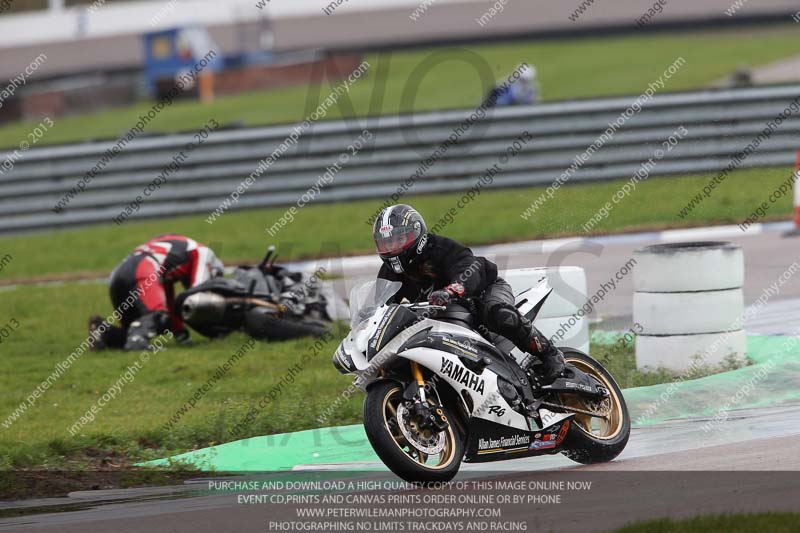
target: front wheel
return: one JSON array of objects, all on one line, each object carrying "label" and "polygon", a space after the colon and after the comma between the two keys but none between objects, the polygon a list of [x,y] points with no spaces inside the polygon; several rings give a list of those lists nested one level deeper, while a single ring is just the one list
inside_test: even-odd
[{"label": "front wheel", "polygon": [[372,447],[387,467],[399,477],[409,482],[443,482],[451,480],[457,473],[464,453],[463,442],[458,432],[453,428],[452,421],[446,409],[441,407],[447,420],[451,421],[446,429],[437,433],[429,429],[420,429],[403,398],[403,389],[399,383],[387,380],[377,382],[368,389],[364,404],[364,420],[365,430]]},{"label": "front wheel", "polygon": [[601,401],[593,401],[576,394],[558,394],[561,405],[595,413],[602,416],[592,416],[588,414],[577,414],[574,418],[564,443],[564,455],[581,464],[591,464],[611,461],[623,451],[627,444],[630,433],[630,417],[621,390],[612,376],[598,361],[580,351],[568,348],[562,349],[566,361],[585,373],[598,380],[609,392],[609,396]]}]

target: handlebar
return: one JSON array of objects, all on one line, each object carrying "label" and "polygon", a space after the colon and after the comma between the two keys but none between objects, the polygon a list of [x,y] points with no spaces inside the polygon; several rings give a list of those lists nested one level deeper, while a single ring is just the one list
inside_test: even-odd
[{"label": "handlebar", "polygon": [[427,302],[418,302],[420,303],[415,303],[399,304],[412,310],[420,310],[443,311],[447,309],[447,306],[434,305]]}]

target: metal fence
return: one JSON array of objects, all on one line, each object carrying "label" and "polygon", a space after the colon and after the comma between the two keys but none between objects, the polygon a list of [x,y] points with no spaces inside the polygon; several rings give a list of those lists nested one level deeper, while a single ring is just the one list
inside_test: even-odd
[{"label": "metal fence", "polygon": [[[475,110],[465,110],[319,122],[311,126],[240,198],[231,209],[292,205],[312,186],[365,128],[372,133],[372,140],[339,171],[334,180],[317,195],[315,202],[390,197],[457,128],[464,133],[415,183],[408,194],[454,191],[471,187],[524,130],[531,138],[494,179],[492,188],[517,187],[551,183],[633,103],[634,96],[495,109],[468,129],[459,125]],[[660,161],[650,175],[667,175],[716,171],[728,166],[732,155],[742,150],[800,94],[800,85],[657,95],[629,118],[604,146],[583,163],[570,182],[630,177],[678,126],[685,126],[690,134]],[[61,227],[80,224],[109,223],[132,201],[192,138],[192,133],[133,139],[59,214],[52,208],[101,158],[116,140],[29,150],[0,176],[0,232]],[[144,200],[134,219],[191,214],[209,215],[290,134],[295,124],[270,127],[215,131],[202,146],[190,154],[179,171],[169,176],[166,183]],[[793,164],[800,139],[800,120],[796,114],[781,122],[774,132],[741,167],[762,167]],[[13,154],[0,154],[0,162]]]}]

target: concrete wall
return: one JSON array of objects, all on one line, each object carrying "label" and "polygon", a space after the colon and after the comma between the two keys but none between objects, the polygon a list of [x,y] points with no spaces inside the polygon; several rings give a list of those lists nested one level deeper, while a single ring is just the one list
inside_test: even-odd
[{"label": "concrete wall", "polygon": [[[153,29],[194,23],[205,25],[225,53],[233,53],[242,47],[255,48],[269,16],[276,50],[318,48],[370,48],[399,45],[411,45],[440,40],[502,37],[522,33],[528,34],[576,31],[625,26],[636,29],[635,21],[653,5],[653,0],[599,0],[573,22],[569,17],[580,3],[576,0],[560,2],[541,0],[505,0],[432,0],[430,8],[415,21],[409,16],[421,3],[416,0],[346,0],[328,16],[322,11],[330,0],[269,1],[266,10],[257,9],[255,0],[176,0],[170,12],[163,11],[168,2],[160,1],[105,5],[90,13],[84,8],[67,9],[60,13],[17,14],[0,17],[0,80],[15,77],[37,55],[44,52],[49,58],[36,74],[39,78],[95,69],[134,68],[141,64],[143,55],[139,33]],[[694,22],[708,20],[736,21],[748,18],[779,15],[792,22],[790,15],[800,10],[796,0],[751,0],[731,18],[724,11],[732,6],[733,0],[667,0],[663,12],[654,18],[651,25],[672,24],[684,20]],[[477,21],[495,5],[502,7],[502,11],[481,26]],[[162,12],[156,24],[150,24]]]}]

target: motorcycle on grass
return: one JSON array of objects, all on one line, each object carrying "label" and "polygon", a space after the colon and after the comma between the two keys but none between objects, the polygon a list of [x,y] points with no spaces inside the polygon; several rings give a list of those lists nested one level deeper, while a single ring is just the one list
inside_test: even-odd
[{"label": "motorcycle on grass", "polygon": [[325,333],[332,322],[328,309],[329,302],[321,290],[320,281],[313,278],[305,279],[301,272],[291,272],[284,267],[275,264],[277,257],[274,246],[270,246],[262,262],[255,267],[238,267],[231,278],[214,278],[182,293],[176,300],[176,306],[185,322],[201,334],[210,338],[221,337],[238,330],[242,330],[254,338],[264,340],[284,340],[307,336],[319,336]]}]

